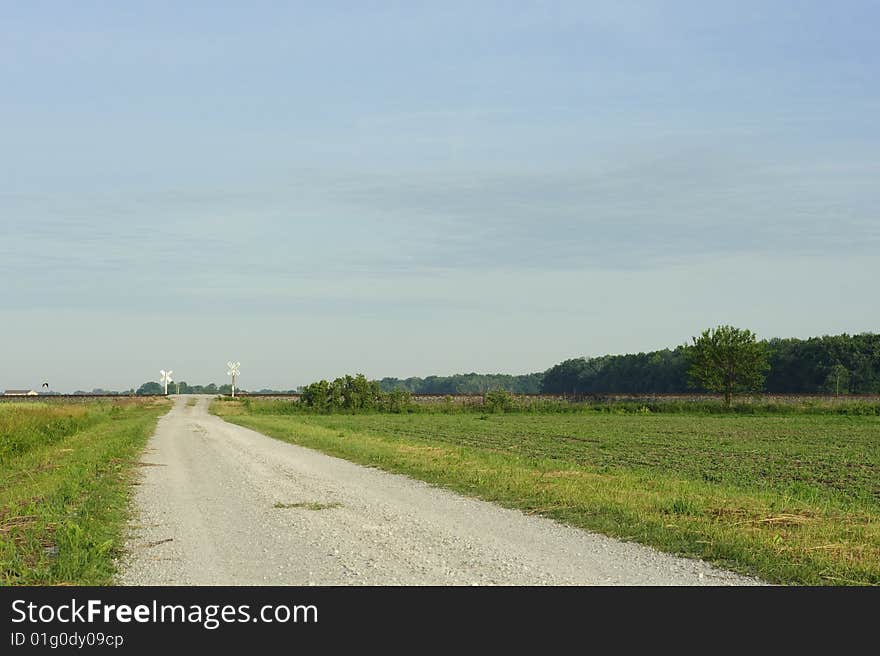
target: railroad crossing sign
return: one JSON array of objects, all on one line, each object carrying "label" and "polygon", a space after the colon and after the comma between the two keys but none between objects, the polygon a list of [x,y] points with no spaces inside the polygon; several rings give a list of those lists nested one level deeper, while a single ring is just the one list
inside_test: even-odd
[{"label": "railroad crossing sign", "polygon": [[228,369],[227,374],[232,377],[231,394],[233,399],[235,396],[235,386],[236,378],[240,373],[240,362],[234,361],[228,361],[227,364]]},{"label": "railroad crossing sign", "polygon": [[161,376],[160,382],[164,384],[164,394],[167,395],[168,393],[168,385],[172,380],[172,370],[165,371],[164,369],[159,371]]}]

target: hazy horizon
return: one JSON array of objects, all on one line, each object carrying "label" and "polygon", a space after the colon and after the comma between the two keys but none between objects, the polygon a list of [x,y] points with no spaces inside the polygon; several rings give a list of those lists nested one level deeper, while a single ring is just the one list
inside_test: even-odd
[{"label": "hazy horizon", "polygon": [[172,368],[178,381],[224,384],[226,360],[240,360],[242,388],[286,388],[359,371],[372,378],[543,371],[566,358],[671,348],[722,322],[752,329],[761,339],[879,331],[880,165],[880,54],[874,33],[880,7],[870,2],[717,5],[659,2],[439,3],[433,7],[333,5],[292,7],[268,3],[8,3],[0,7],[0,271],[1,388],[130,389]]},{"label": "hazy horizon", "polygon": [[[662,350],[666,348],[674,350],[679,344],[651,349],[638,349],[626,352],[585,355],[573,355],[558,362],[554,362],[538,370],[528,371],[484,371],[464,370],[441,373],[417,373],[404,376],[384,375],[380,374],[368,376],[371,380],[380,380],[386,378],[395,378],[399,380],[405,380],[409,378],[419,378],[423,379],[433,376],[445,377],[456,375],[497,375],[526,376],[534,374],[542,374],[548,369],[564,360],[569,359],[623,355]],[[160,383],[160,375],[118,388],[111,388],[98,386],[86,388],[81,386],[64,390],[57,389],[53,386],[49,391],[36,386],[14,387],[8,386],[0,387],[0,393],[5,389],[32,389],[43,392],[68,393],[76,391],[91,392],[97,389],[109,392],[124,392],[150,382]],[[174,393],[176,383],[185,383],[190,386],[215,384],[218,388],[231,383],[230,378],[203,380],[194,380],[178,377],[173,369],[174,379],[169,386],[169,393]],[[254,392],[265,389],[276,391],[293,390],[322,378],[318,377],[297,384],[276,386],[256,385],[241,385],[239,377],[235,388]],[[359,374],[364,372],[351,370],[340,372],[335,375],[322,377],[331,380],[339,376]],[[874,330],[845,333],[851,335],[871,333],[877,334]],[[777,336],[764,339],[786,339],[794,336]],[[806,337],[827,337],[828,333],[821,335],[811,335]]]}]

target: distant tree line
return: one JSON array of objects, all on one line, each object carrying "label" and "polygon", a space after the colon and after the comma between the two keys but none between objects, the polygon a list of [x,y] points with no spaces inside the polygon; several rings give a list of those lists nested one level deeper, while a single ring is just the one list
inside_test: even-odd
[{"label": "distant tree line", "polygon": [[416,394],[482,394],[490,391],[501,390],[519,394],[533,394],[541,392],[542,373],[536,373],[521,375],[468,373],[449,376],[429,376],[425,378],[413,377],[402,379],[387,377],[378,381],[381,390],[386,392],[401,390]]},{"label": "distant tree line", "polygon": [[[175,382],[169,383],[168,388],[169,395],[178,393],[178,388],[180,394],[231,394],[231,385],[227,384],[218,386],[214,382],[207,385],[191,385],[182,380],[180,383]],[[136,395],[160,395],[164,393],[164,387],[160,383],[153,381],[142,384],[136,391]],[[237,387],[236,391],[243,391]]]},{"label": "distant tree line", "polygon": [[[543,372],[520,375],[471,373],[446,376],[413,377],[402,379],[387,377],[377,381],[368,381],[362,376],[348,376],[331,381],[321,381],[299,389],[304,395],[313,394],[319,406],[326,397],[328,406],[365,403],[369,407],[378,407],[390,398],[382,395],[397,391],[411,394],[485,394],[496,390],[522,394],[683,393],[707,390],[711,379],[704,377],[702,387],[692,372],[696,344],[633,354],[568,359]],[[815,337],[804,340],[793,338],[757,341],[769,367],[761,373],[761,383],[757,388],[769,393],[820,394],[880,394],[880,333]],[[230,384],[191,385],[181,381],[180,394],[230,394]],[[162,394],[162,385],[152,381],[142,384],[134,394]],[[177,383],[171,383],[169,392],[177,393]],[[259,393],[277,393],[267,389]],[[290,394],[294,390],[277,391]]]},{"label": "distant tree line", "polygon": [[820,392],[835,393],[880,393],[880,333],[864,333],[850,336],[846,334],[813,338],[807,340],[789,339],[774,339],[769,341],[770,359],[770,369],[766,382],[768,391],[798,393]]},{"label": "distant tree line", "polygon": [[[559,386],[554,394],[588,394],[593,391],[608,392],[608,387],[590,388],[598,380],[615,381],[621,392],[651,393],[663,384],[669,392],[695,388],[723,395],[723,402],[697,397],[645,401],[621,403],[593,396],[579,399],[517,396],[503,389],[487,390],[480,395],[457,403],[448,393],[441,403],[418,404],[413,402],[412,393],[399,387],[384,392],[379,381],[367,379],[363,374],[349,375],[331,381],[321,380],[301,388],[299,403],[276,401],[254,405],[247,397],[243,404],[253,412],[347,412],[509,412],[636,411],[641,413],[679,411],[744,412],[817,411],[814,400],[801,401],[801,407],[775,403],[734,402],[736,395],[764,391],[771,356],[791,355],[793,349],[804,348],[825,358],[821,392],[849,393],[855,376],[842,362],[864,364],[863,348],[880,346],[879,336],[860,335],[854,340],[845,335],[827,339],[759,341],[755,332],[729,325],[721,325],[703,331],[688,344],[673,350],[598,358],[568,360],[548,370],[541,387]],[[859,400],[842,403],[836,400],[817,409],[823,413],[880,415],[880,404]],[[858,380],[872,380],[870,386],[876,385],[876,379],[869,377],[876,369],[862,367]],[[626,376],[636,376],[640,379],[632,387]],[[682,376],[678,382],[671,376]]]},{"label": "distant tree line", "polygon": [[[217,385],[213,382],[206,385],[192,385],[182,381],[179,384],[176,382],[169,383],[168,390],[169,394],[231,394],[231,384]],[[151,381],[143,384],[132,393],[139,395],[160,395],[164,393],[164,388],[159,382]],[[286,394],[294,392],[294,390],[275,391],[266,389],[258,393],[273,393]],[[247,391],[236,386],[236,393],[246,393]]]},{"label": "distant tree line", "polygon": [[[175,382],[170,383],[168,388],[169,394],[231,394],[231,384],[227,383],[219,386],[214,383],[210,383],[206,385],[191,385],[184,381],[179,383]],[[138,389],[122,393],[131,393],[139,395],[160,395],[164,393],[164,388],[160,383],[153,381],[143,383]],[[284,395],[296,393],[298,390],[293,389],[283,390],[274,390],[265,388],[255,392],[261,394],[275,394]],[[254,393],[236,386],[236,393]]]},{"label": "distant tree line", "polygon": [[[769,365],[762,389],[769,393],[796,393],[861,394],[880,393],[880,334],[863,333],[855,335],[847,334],[800,339],[774,339],[762,341]],[[543,393],[553,394],[644,393],[685,393],[706,389],[693,386],[693,377],[689,375],[693,345],[644,353],[570,359],[553,366],[544,373],[540,388]]]},{"label": "distant tree line", "polygon": [[679,347],[674,350],[666,349],[645,353],[621,355],[607,355],[598,357],[569,359],[550,368],[543,375],[541,392],[551,394],[642,393],[668,393],[692,391],[688,386],[688,360],[686,356],[686,347]]}]

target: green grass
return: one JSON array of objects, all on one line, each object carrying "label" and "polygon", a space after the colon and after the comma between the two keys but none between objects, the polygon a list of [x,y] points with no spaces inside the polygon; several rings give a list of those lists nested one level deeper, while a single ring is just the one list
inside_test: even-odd
[{"label": "green grass", "polygon": [[305,509],[315,511],[337,508],[341,506],[341,504],[337,502],[326,503],[320,502],[310,501],[308,502],[300,502],[288,503],[276,502],[273,507],[279,509],[289,509],[293,508],[300,509]]},{"label": "green grass", "polygon": [[[722,399],[701,396],[664,398],[648,397],[642,399],[590,398],[579,400],[567,400],[555,398],[537,398],[525,395],[514,395],[500,390],[481,395],[435,397],[431,400],[403,401],[395,408],[376,406],[357,409],[358,414],[373,412],[447,414],[469,413],[490,414],[509,412],[520,414],[677,414],[704,415],[709,414],[732,415],[823,415],[880,416],[880,402],[871,397],[813,397],[757,395],[753,396],[738,396],[729,408]],[[245,397],[240,401],[250,414],[351,414],[352,409],[338,406],[321,410],[290,399],[252,399]],[[222,401],[239,403],[227,397],[220,397]]]},{"label": "green grass", "polygon": [[880,584],[880,417],[801,414],[772,415],[616,414],[375,414],[347,415],[265,414],[239,404],[215,404],[211,409],[228,420],[276,437],[358,462],[402,473],[466,494],[679,554],[696,557],[773,582],[800,584]]},{"label": "green grass", "polygon": [[100,585],[110,583],[114,572],[114,561],[122,545],[124,525],[128,515],[130,474],[159,416],[169,409],[166,401],[139,401],[121,400],[67,404],[60,402],[18,404],[0,403],[0,585],[40,585],[57,584]]}]

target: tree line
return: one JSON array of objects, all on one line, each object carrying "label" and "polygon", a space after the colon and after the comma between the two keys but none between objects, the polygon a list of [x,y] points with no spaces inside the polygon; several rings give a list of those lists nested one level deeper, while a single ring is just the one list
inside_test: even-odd
[{"label": "tree line", "polygon": [[[175,382],[169,383],[168,389],[169,393],[192,394],[231,394],[231,384],[217,385],[214,382],[207,385],[191,385],[182,380],[180,383]],[[160,395],[164,393],[164,387],[159,383],[152,380],[141,385],[134,393],[138,395]],[[237,387],[236,391],[243,391]]]},{"label": "tree line", "polygon": [[[568,359],[551,367],[544,372],[519,375],[469,373],[450,376],[413,377],[404,379],[385,377],[378,382],[383,391],[399,389],[416,394],[480,394],[495,390],[502,390],[516,394],[570,394],[575,395],[613,393],[647,394],[660,393],[687,393],[711,390],[689,375],[694,344],[692,343],[649,352]],[[755,341],[766,356],[767,367],[758,389],[769,393],[816,394],[880,394],[880,333],[863,333],[815,337],[807,339],[783,338]]]},{"label": "tree line", "polygon": [[[728,410],[736,394],[757,392],[798,393],[820,392],[838,394],[880,392],[880,335],[871,334],[827,336],[805,340],[759,340],[751,330],[722,325],[704,331],[689,344],[648,353],[571,359],[549,368],[540,378],[539,389],[546,394],[580,395],[610,393],[682,393],[696,391],[720,393]],[[483,393],[483,406],[502,409],[514,404],[511,394],[520,390],[514,386],[526,379],[532,385],[536,375],[520,376],[466,374],[447,378],[407,379],[408,385],[397,379],[369,380],[362,374],[321,381],[303,387],[300,407],[320,412],[373,410],[399,412],[411,411],[411,389],[421,394]],[[465,381],[470,387],[455,387]]]},{"label": "tree line", "polygon": [[[694,373],[694,358],[700,354],[699,342],[724,337],[734,340],[745,337],[740,354],[752,359],[755,372],[749,384],[742,382],[735,386],[740,392],[747,388],[770,393],[817,394],[880,394],[880,333],[846,334],[799,339],[794,338],[757,340],[752,332],[722,326],[704,333],[690,344],[648,352],[567,359],[542,372],[521,375],[472,373],[447,376],[412,377],[404,379],[389,377],[370,382],[363,376],[347,376],[331,381],[320,381],[296,390],[313,397],[318,405],[350,408],[362,404],[371,408],[399,406],[402,394],[483,394],[499,390],[517,394],[551,394],[580,395],[609,393],[642,394],[717,391],[718,379],[707,374],[701,378]],[[181,381],[180,394],[230,394],[230,384],[191,385]],[[151,380],[131,392],[141,395],[162,393],[162,385]],[[171,383],[168,391],[177,393],[177,383]],[[730,328],[736,332],[723,332],[721,328]],[[274,390],[259,390],[270,394]],[[716,344],[717,351],[724,345]]]},{"label": "tree line", "polygon": [[[756,389],[770,393],[831,394],[880,394],[880,334],[863,333],[854,335],[847,334],[809,338],[804,340],[792,338],[763,340],[756,343],[766,356],[766,368]],[[640,393],[684,393],[696,391],[712,391],[704,382],[696,381],[689,374],[696,344],[644,353],[570,359],[553,366],[544,373],[541,384],[541,392],[556,394]]]},{"label": "tree line", "polygon": [[[192,384],[182,381],[179,383],[175,382],[169,383],[168,392],[175,394],[231,394],[231,383],[219,385],[212,382],[206,385]],[[140,395],[160,395],[164,394],[164,387],[158,382],[150,381],[144,383],[139,387],[123,393],[128,393]],[[276,390],[266,388],[255,391],[242,389],[236,384],[236,393],[278,394],[282,395],[298,393],[299,389]]]},{"label": "tree line", "polygon": [[480,394],[495,390],[503,390],[517,394],[535,394],[541,392],[542,373],[536,373],[520,375],[467,373],[448,376],[409,377],[403,380],[387,376],[379,381],[380,390],[387,392],[401,390],[416,394]]}]

